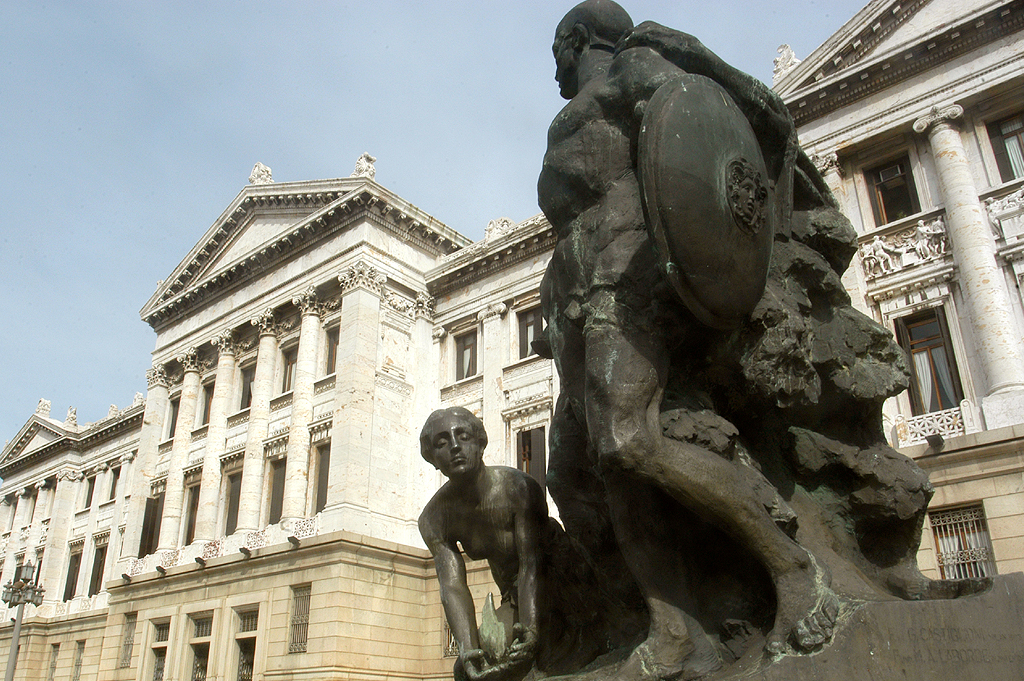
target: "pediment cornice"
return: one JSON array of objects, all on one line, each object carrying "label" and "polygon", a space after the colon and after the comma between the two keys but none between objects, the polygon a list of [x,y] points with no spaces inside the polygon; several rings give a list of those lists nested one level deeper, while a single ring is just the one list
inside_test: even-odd
[{"label": "pediment cornice", "polygon": [[449,255],[441,265],[426,274],[428,290],[435,298],[446,294],[455,288],[469,284],[508,268],[523,260],[552,249],[556,241],[555,232],[542,213],[517,224],[507,224],[504,228],[490,232],[493,236],[474,243],[456,253]]},{"label": "pediment cornice", "polygon": [[[115,415],[92,424],[77,433],[54,426],[34,414],[19,433],[17,438],[4,451],[3,457],[0,461],[0,479],[7,479],[13,472],[58,454],[69,451],[80,452],[134,428],[140,428],[145,408],[144,400],[119,412]],[[26,453],[25,448],[42,429],[56,436],[54,440]]]},{"label": "pediment cornice", "polygon": [[[437,257],[446,255],[471,243],[468,239],[368,178],[347,178],[311,182],[250,185],[243,189],[197,245],[162,284],[139,313],[155,330],[184,316],[196,307],[216,298],[269,270],[323,238],[368,217],[375,224]],[[256,218],[297,210],[305,212],[276,236],[228,262],[220,258]]]},{"label": "pediment cornice", "polygon": [[[802,86],[794,88],[779,88],[798,127],[900,83],[979,48],[1024,29],[1024,0],[1014,0],[997,6],[989,6],[922,35],[917,39],[868,58],[860,58],[831,70],[823,69],[820,61],[806,65],[816,74],[810,77],[804,72]],[[783,80],[801,75],[794,72],[805,68],[805,61]]]}]

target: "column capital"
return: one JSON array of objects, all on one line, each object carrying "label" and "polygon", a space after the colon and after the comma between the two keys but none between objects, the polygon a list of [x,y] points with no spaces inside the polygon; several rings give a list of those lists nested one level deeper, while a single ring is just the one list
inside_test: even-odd
[{"label": "column capital", "polygon": [[838,156],[836,152],[831,152],[823,155],[813,155],[809,157],[816,169],[823,175],[833,171],[837,173],[841,176],[845,176],[843,168],[839,161]]},{"label": "column capital", "polygon": [[20,497],[26,497],[31,495],[35,490],[34,486],[29,485],[16,491],[16,495]]},{"label": "column capital", "polygon": [[932,107],[929,112],[915,121],[913,125],[914,131],[920,134],[927,132],[935,126],[940,124],[944,124],[952,126],[958,124],[963,115],[963,107],[957,104],[953,104],[941,108],[937,106]]},{"label": "column capital", "polygon": [[222,355],[237,356],[241,351],[245,349],[245,344],[237,340],[233,329],[226,329],[214,337],[211,341],[212,345],[217,348]]},{"label": "column capital", "polygon": [[267,335],[278,336],[291,325],[278,322],[276,319],[276,314],[273,308],[268,307],[264,312],[250,319],[251,325],[260,329],[259,334],[261,336]]},{"label": "column capital", "polygon": [[429,320],[433,319],[434,313],[435,299],[427,294],[421,292],[416,295],[414,306],[415,317],[424,317]]},{"label": "column capital", "polygon": [[164,363],[157,363],[150,369],[146,371],[147,385],[150,390],[156,387],[161,387],[168,388],[170,384],[170,379],[166,371]]},{"label": "column capital", "polygon": [[77,482],[84,477],[81,472],[71,469],[64,469],[57,472],[55,476],[58,482],[65,481]]},{"label": "column capital", "polygon": [[131,450],[121,455],[119,460],[123,464],[131,463],[136,458],[137,454],[137,450]]},{"label": "column capital", "polygon": [[194,372],[198,373],[202,368],[202,363],[198,356],[197,348],[193,347],[189,347],[181,354],[175,358],[182,366],[185,373]]},{"label": "column capital", "polygon": [[508,311],[508,306],[504,303],[492,303],[478,313],[477,318],[480,322],[495,316],[504,317]]},{"label": "column capital", "polygon": [[338,279],[344,293],[361,286],[374,294],[381,295],[383,285],[387,282],[387,276],[365,261],[360,260],[339,275]]},{"label": "column capital", "polygon": [[37,491],[49,488],[48,478],[35,483],[34,486]]},{"label": "column capital", "polygon": [[311,285],[292,299],[292,304],[299,308],[301,315],[313,315],[320,318],[328,305],[324,302],[320,301],[315,286]]}]

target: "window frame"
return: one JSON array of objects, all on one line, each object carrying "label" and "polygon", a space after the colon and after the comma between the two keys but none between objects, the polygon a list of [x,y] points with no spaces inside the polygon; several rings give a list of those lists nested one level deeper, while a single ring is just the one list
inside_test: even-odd
[{"label": "window frame", "polygon": [[[949,328],[944,308],[940,305],[916,310],[894,318],[895,335],[899,345],[906,352],[911,375],[911,383],[909,393],[912,414],[916,416],[957,407],[965,398],[962,381],[956,356],[956,349]],[[922,385],[915,360],[915,347],[929,352],[930,363],[935,361],[930,350],[940,346],[944,351],[948,370],[952,383],[952,399],[956,403],[933,411],[927,407],[921,389]],[[930,338],[938,338],[938,345],[926,345],[931,339],[912,340],[912,329],[931,322],[926,317],[932,317],[936,322],[939,334]]]},{"label": "window frame", "polygon": [[[922,208],[921,196],[914,178],[913,167],[908,151],[901,155],[891,158],[887,162],[877,163],[864,167],[863,174],[876,227],[880,227],[906,218],[921,212]],[[905,215],[894,216],[890,217],[882,192],[882,186],[886,183],[890,183],[900,178],[903,179],[907,190],[910,206],[909,212]],[[900,173],[882,180],[884,171],[901,166]]]},{"label": "window frame", "polygon": [[[471,329],[454,337],[455,357],[455,380],[459,381],[474,377],[479,374],[478,357],[478,334],[476,329]],[[463,361],[463,355],[470,352],[468,366]]]},{"label": "window frame", "polygon": [[[1005,141],[1009,137],[1017,137],[1020,154],[1024,155],[1024,111],[1018,111],[985,124],[993,154],[995,159],[1001,182],[1005,183],[1024,178],[1024,163],[1018,160],[1022,165],[1020,174],[1017,174],[1014,170],[1009,148]],[[1009,134],[1002,132],[1001,128],[1005,124],[1015,120],[1020,118],[1021,126]]]},{"label": "window frame", "polygon": [[[545,328],[541,306],[535,306],[517,312],[519,359],[522,360],[537,355],[532,346],[532,341],[542,340]],[[531,329],[533,329],[533,339],[529,339]]]}]

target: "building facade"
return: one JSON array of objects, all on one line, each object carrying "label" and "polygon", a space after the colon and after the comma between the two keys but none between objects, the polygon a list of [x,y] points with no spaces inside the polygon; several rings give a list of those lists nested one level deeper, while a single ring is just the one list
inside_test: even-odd
[{"label": "building facade", "polygon": [[775,86],[797,121],[802,147],[815,159],[842,208],[857,228],[860,251],[843,280],[858,307],[892,331],[911,359],[912,388],[885,404],[885,425],[893,443],[927,470],[936,488],[919,560],[928,574],[952,577],[1024,570],[1024,311],[1021,292],[1024,257],[1022,198],[1024,194],[1024,40],[1024,2],[872,2],[801,63],[787,53],[776,62]]},{"label": "building facade", "polygon": [[[26,608],[17,679],[317,679],[448,678],[451,649],[430,558],[418,538],[416,518],[443,478],[419,457],[418,428],[438,406],[465,406],[482,417],[489,435],[487,462],[518,467],[544,481],[548,429],[559,381],[551,363],[533,351],[541,332],[539,285],[556,238],[545,219],[494,220],[476,244],[375,182],[372,158],[364,154],[348,179],[277,183],[259,163],[245,186],[140,311],[157,335],[146,395],[94,425],[51,419],[45,400],[0,456],[0,553],[4,583],[21,562],[37,564],[46,601]],[[815,157],[859,236],[860,252],[845,278],[857,306],[896,333],[912,360],[914,388],[885,404],[886,428],[894,443],[929,471],[936,491],[920,557],[928,574],[949,577],[1024,569],[1024,308],[1019,287],[1024,270],[1024,65],[1024,1],[963,4],[923,0],[907,3],[873,1],[803,62],[784,51],[777,63],[776,87],[794,114],[804,147]],[[470,564],[469,578],[479,602],[491,587],[486,565]],[[10,627],[0,628],[0,660],[7,655]]]}]

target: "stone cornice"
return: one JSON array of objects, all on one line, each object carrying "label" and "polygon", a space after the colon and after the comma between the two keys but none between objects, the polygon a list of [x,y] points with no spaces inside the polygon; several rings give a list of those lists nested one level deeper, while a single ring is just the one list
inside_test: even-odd
[{"label": "stone cornice", "polygon": [[[184,316],[197,306],[205,304],[251,280],[314,243],[365,218],[435,256],[445,255],[469,243],[468,239],[367,178],[350,178],[343,180],[247,186],[201,241],[161,286],[140,312],[143,319],[157,330]],[[287,231],[233,262],[219,263],[217,259],[257,215],[281,206],[308,207],[312,212],[294,223]]]},{"label": "stone cornice", "polygon": [[503,232],[496,239],[479,241],[451,256],[441,265],[426,274],[428,289],[431,296],[440,298],[453,290],[492,275],[513,266],[522,261],[553,249],[556,242],[556,233],[541,213]]},{"label": "stone cornice", "polygon": [[127,408],[118,414],[117,418],[108,418],[95,423],[80,432],[58,432],[55,428],[45,427],[61,437],[25,455],[21,455],[20,451],[32,438],[39,428],[30,428],[25,431],[27,436],[20,438],[9,450],[8,456],[0,465],[0,479],[6,479],[16,472],[30,465],[36,465],[40,462],[64,452],[82,452],[133,429],[141,431],[145,402]]},{"label": "stone cornice", "polygon": [[955,25],[945,25],[912,43],[857,65],[842,67],[816,81],[807,81],[801,89],[788,93],[784,97],[798,127],[835,111],[993,42],[1024,28],[1024,0],[1014,0],[1007,3],[970,16]]}]

